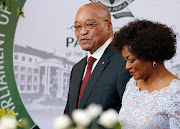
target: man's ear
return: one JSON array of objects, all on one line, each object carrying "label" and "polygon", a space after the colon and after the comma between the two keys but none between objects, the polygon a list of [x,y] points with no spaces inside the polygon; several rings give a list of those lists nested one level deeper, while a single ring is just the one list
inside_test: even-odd
[{"label": "man's ear", "polygon": [[112,24],[109,20],[108,23],[108,30],[112,30]]},{"label": "man's ear", "polygon": [[108,31],[110,35],[112,33],[113,34],[112,22],[108,21]]}]

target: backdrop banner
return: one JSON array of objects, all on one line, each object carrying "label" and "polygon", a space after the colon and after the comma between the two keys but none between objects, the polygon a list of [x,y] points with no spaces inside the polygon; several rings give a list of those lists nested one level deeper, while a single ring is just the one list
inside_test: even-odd
[{"label": "backdrop banner", "polygon": [[[81,60],[85,56],[87,55],[87,52],[82,50],[76,38],[74,32],[69,28],[74,24],[76,12],[82,5],[93,2],[100,2],[106,5],[109,9],[111,13],[114,32],[118,31],[122,26],[135,19],[145,19],[159,22],[167,25],[173,28],[176,33],[180,33],[180,18],[178,14],[180,11],[180,0],[145,0],[147,1],[141,0],[69,0],[65,1],[55,0],[28,0],[24,1],[16,0],[22,8],[25,16],[25,18],[17,17],[17,13],[11,13],[5,8],[0,7],[0,108],[4,109],[8,108],[18,114],[17,120],[20,121],[24,118],[26,118],[30,125],[31,129],[37,126],[42,129],[53,129],[53,122],[55,118],[63,114],[63,112],[66,102],[68,93],[70,72],[74,64]],[[180,42],[178,36],[177,51],[176,57],[164,63],[167,69],[180,78]]]}]

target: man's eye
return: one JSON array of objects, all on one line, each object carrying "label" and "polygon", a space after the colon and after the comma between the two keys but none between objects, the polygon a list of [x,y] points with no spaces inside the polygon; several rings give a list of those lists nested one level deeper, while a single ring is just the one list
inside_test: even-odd
[{"label": "man's eye", "polygon": [[78,29],[82,27],[80,25],[76,25],[75,24],[74,28]]},{"label": "man's eye", "polygon": [[86,26],[91,27],[95,26],[94,25],[94,23],[89,23],[87,24],[86,25]]}]

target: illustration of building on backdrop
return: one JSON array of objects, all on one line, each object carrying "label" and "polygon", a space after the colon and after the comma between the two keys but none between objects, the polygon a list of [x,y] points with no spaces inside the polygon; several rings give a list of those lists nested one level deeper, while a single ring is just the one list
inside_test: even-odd
[{"label": "illustration of building on backdrop", "polygon": [[38,94],[39,96],[46,95],[53,96],[51,97],[66,99],[67,97],[69,84],[69,80],[70,74],[72,67],[75,63],[69,61],[65,58],[60,57],[55,55],[54,53],[50,53],[33,48],[28,46],[24,47],[25,46],[14,45],[14,56],[13,54],[14,62],[14,72],[17,85],[20,94],[29,94],[33,95]]}]

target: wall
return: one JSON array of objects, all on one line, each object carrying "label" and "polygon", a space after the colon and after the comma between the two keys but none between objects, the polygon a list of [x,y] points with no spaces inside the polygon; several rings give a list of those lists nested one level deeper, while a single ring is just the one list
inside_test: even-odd
[{"label": "wall", "polygon": [[[76,12],[81,6],[87,3],[99,1],[108,6],[111,12],[114,32],[118,30],[129,21],[135,20],[135,18],[152,20],[154,21],[158,21],[172,27],[178,34],[180,31],[180,17],[177,15],[180,10],[180,0],[145,0],[71,0],[67,1],[53,0],[26,0],[22,5],[25,17],[26,18],[16,18],[15,14],[11,14],[5,9],[1,9],[0,24],[0,92],[1,108],[9,108],[17,113],[19,122],[24,116],[28,119],[32,128],[37,124],[41,129],[51,129],[54,118],[58,116],[62,115],[66,102],[68,91],[69,78],[71,70],[74,64],[87,55],[87,52],[81,50],[73,31],[70,28],[74,23]],[[171,60],[165,62],[166,67],[174,74],[180,78],[180,44],[178,36],[177,52],[176,56]]]}]

